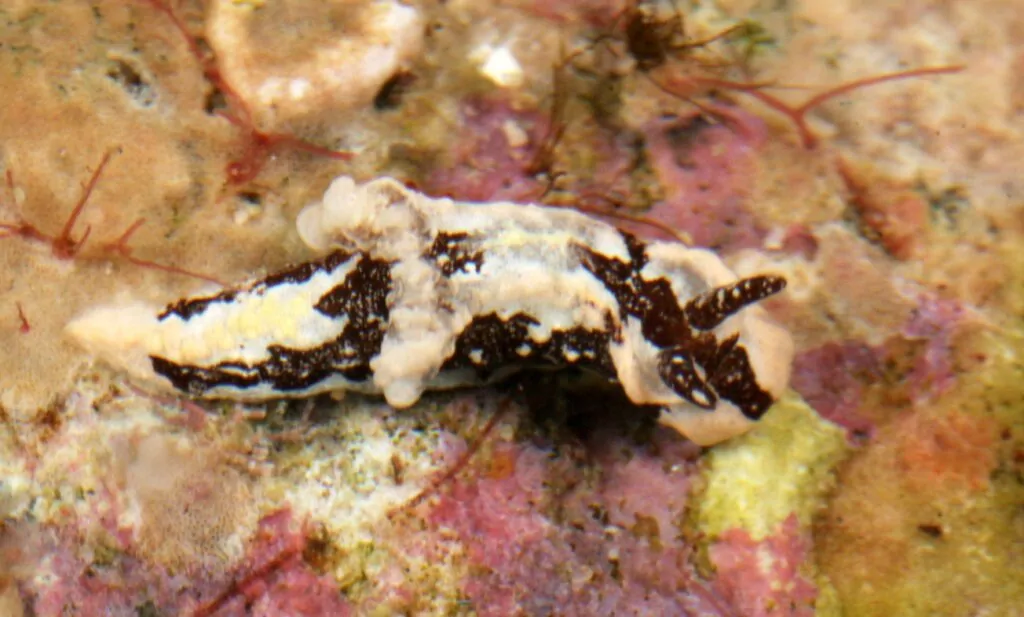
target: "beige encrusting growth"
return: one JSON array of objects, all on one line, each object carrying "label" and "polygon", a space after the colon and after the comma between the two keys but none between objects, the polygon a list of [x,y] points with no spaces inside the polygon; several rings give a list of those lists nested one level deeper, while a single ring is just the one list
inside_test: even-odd
[{"label": "beige encrusting growth", "polygon": [[307,0],[287,3],[267,2],[258,7],[231,0],[216,0],[209,3],[206,32],[225,77],[248,104],[258,124],[267,129],[279,130],[290,122],[315,120],[368,105],[381,87],[391,76],[422,52],[425,27],[424,20],[416,8],[391,0]]}]

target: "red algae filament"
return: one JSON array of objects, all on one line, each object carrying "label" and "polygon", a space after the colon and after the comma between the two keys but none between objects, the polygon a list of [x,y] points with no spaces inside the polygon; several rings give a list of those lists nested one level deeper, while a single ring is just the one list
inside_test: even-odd
[{"label": "red algae filament", "polygon": [[224,286],[224,282],[210,276],[175,266],[160,263],[135,257],[132,253],[132,248],[127,244],[130,238],[145,222],[144,217],[133,222],[115,242],[103,244],[103,250],[121,257],[128,262],[141,267],[187,276],[219,285]]},{"label": "red algae filament", "polygon": [[349,160],[354,156],[351,152],[337,151],[311,143],[288,133],[265,133],[253,127],[247,111],[244,115],[247,119],[243,120],[228,114],[221,114],[228,120],[249,133],[243,156],[227,164],[226,173],[230,185],[246,185],[257,177],[275,149],[291,149],[338,160]]},{"label": "red algae filament", "polygon": [[87,226],[83,236],[77,241],[72,239],[71,232],[78,218],[83,210],[111,156],[111,152],[107,151],[103,157],[84,188],[82,195],[66,221],[60,233],[51,243],[54,256],[60,259],[72,259],[85,243],[91,232],[91,226]]},{"label": "red algae filament", "polygon": [[[74,258],[91,233],[91,227],[88,227],[80,239],[74,240],[71,235],[72,230],[94,189],[103,170],[111,157],[111,152],[107,151],[102,158],[100,163],[84,187],[82,195],[66,221],[59,235],[55,237],[45,234],[29,223],[23,222],[19,224],[6,224],[0,223],[0,230],[7,232],[4,236],[18,236],[28,240],[43,242],[50,245],[53,255],[57,258],[63,260],[69,260]],[[9,169],[6,176],[9,187],[13,187],[13,177]]]},{"label": "red algae filament", "polygon": [[[16,236],[31,241],[39,242],[50,245],[52,254],[59,260],[72,260],[77,257],[84,244],[91,234],[92,228],[88,225],[82,236],[77,240],[72,237],[73,230],[112,155],[112,151],[107,151],[83,188],[83,193],[65,222],[59,235],[53,236],[46,234],[30,223],[22,222],[18,224],[0,223],[0,237]],[[220,285],[224,283],[209,276],[182,268],[135,257],[127,243],[130,237],[141,227],[145,220],[140,218],[133,223],[115,242],[102,244],[101,251],[118,256],[130,263],[142,267],[191,277]],[[8,169],[5,175],[9,189],[13,192],[13,174]],[[28,320],[23,320],[22,331],[26,331],[24,325]]]},{"label": "red algae filament", "polygon": [[830,99],[838,97],[858,89],[886,82],[925,76],[958,73],[966,67],[959,65],[951,66],[927,67],[896,72],[860,79],[840,85],[814,96],[799,106],[793,107],[773,96],[762,91],[763,87],[771,87],[764,84],[746,84],[710,79],[697,78],[693,81],[709,86],[740,91],[751,96],[776,111],[788,117],[797,128],[804,146],[809,149],[816,146],[818,140],[811,132],[806,122],[806,113]]},{"label": "red algae filament", "polygon": [[24,311],[23,307],[20,302],[15,302],[18,318],[20,323],[19,328],[19,332],[23,334],[28,334],[31,330],[31,326],[28,320]]}]

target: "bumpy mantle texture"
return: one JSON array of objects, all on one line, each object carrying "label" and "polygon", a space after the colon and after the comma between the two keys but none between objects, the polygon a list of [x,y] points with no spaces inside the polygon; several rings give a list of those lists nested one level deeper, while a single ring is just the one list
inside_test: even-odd
[{"label": "bumpy mantle texture", "polygon": [[68,326],[73,337],[108,361],[142,380],[169,386],[193,396],[258,400],[347,390],[382,395],[396,408],[413,405],[425,390],[485,385],[526,367],[580,367],[620,384],[633,403],[662,407],[661,420],[700,444],[714,443],[744,432],[782,393],[788,382],[793,348],[789,335],[753,304],[784,289],[785,279],[769,275],[738,279],[713,252],[666,242],[644,243],[610,225],[572,210],[505,203],[469,204],[427,197],[386,178],[359,185],[346,176],[335,180],[320,203],[307,207],[298,218],[299,232],[308,245],[325,256],[235,288],[176,301],[162,310],[137,305],[92,310]]}]

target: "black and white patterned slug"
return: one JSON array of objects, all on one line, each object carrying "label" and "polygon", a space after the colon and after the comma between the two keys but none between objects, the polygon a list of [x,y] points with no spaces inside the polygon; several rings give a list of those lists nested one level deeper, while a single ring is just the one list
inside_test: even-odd
[{"label": "black and white patterned slug", "polygon": [[334,181],[321,202],[306,208],[298,218],[300,236],[324,256],[236,288],[174,302],[161,311],[138,306],[97,308],[69,324],[69,332],[83,345],[135,377],[168,386],[193,396],[259,400],[343,390],[382,394],[395,408],[414,404],[424,391],[492,383],[522,368],[576,366],[618,382],[634,403],[662,406],[661,421],[704,445],[744,432],[779,397],[787,385],[793,350],[790,336],[753,304],[785,288],[784,278],[768,275],[738,279],[714,253],[673,243],[645,243],[605,223],[572,210],[504,203],[466,204],[423,196],[388,178],[359,185],[345,176]]}]

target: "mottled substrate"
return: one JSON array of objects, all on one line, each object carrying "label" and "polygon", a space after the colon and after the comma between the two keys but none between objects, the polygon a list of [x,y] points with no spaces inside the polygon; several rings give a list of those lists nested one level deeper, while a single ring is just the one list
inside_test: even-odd
[{"label": "mottled substrate", "polygon": [[[125,391],[108,392],[93,382],[82,383],[52,425],[3,435],[3,516],[8,522],[0,547],[5,565],[0,575],[5,585],[15,584],[35,614],[132,615],[143,609],[162,614],[238,614],[239,603],[249,603],[262,615],[341,615],[364,599],[366,608],[388,605],[368,596],[398,594],[407,579],[419,584],[391,604],[429,614],[448,613],[457,596],[458,562],[445,556],[459,549],[438,544],[429,556],[416,554],[408,544],[422,532],[414,526],[392,526],[386,517],[418,492],[445,461],[446,442],[456,437],[441,427],[462,425],[467,420],[451,414],[482,405],[426,405],[400,413],[381,405],[355,401],[314,414],[314,425],[281,418],[281,408],[264,419],[237,407],[205,422],[199,410],[189,412]],[[282,423],[298,429],[293,433],[280,433]],[[393,576],[378,576],[386,568]]]},{"label": "mottled substrate", "polygon": [[780,606],[793,615],[836,615],[830,584],[808,556],[812,548],[811,525],[819,513],[823,499],[835,485],[833,468],[848,455],[849,449],[842,429],[822,419],[798,397],[791,396],[779,402],[754,431],[713,450],[705,459],[704,491],[696,510],[696,525],[708,542],[707,551],[710,564],[724,581],[731,604],[745,616],[772,615]]},{"label": "mottled substrate", "polygon": [[[5,436],[3,461],[29,460],[31,470],[9,462],[4,470],[5,518],[13,522],[5,529],[3,581],[15,584],[35,614],[170,614],[235,615],[247,603],[260,615],[387,614],[510,615],[520,607],[547,614],[559,606],[581,615],[618,613],[639,605],[666,614],[690,609],[726,615],[720,591],[697,575],[689,563],[691,548],[682,531],[699,449],[647,421],[614,421],[579,441],[557,428],[556,439],[539,430],[519,406],[507,406],[480,456],[482,462],[413,510],[400,508],[469,447],[453,430],[478,435],[483,421],[498,410],[491,395],[448,397],[399,412],[358,399],[313,410],[308,424],[276,413],[256,421],[228,408],[221,419],[166,422],[177,409],[128,392],[110,393],[84,382],[61,420],[44,434],[34,431]],[[294,433],[278,432],[282,424],[298,428]]]},{"label": "mottled substrate", "polygon": [[[1019,37],[1024,21],[1013,0],[946,3],[792,2],[773,12],[730,1],[687,9],[686,32],[699,39],[747,18],[767,28],[775,46],[755,45],[753,37],[725,42],[700,61],[674,60],[668,70],[692,75],[756,50],[749,72],[728,73],[728,78],[825,85],[916,65],[967,63],[961,75],[894,83],[851,93],[810,114],[820,147],[806,151],[780,117],[726,90],[712,100],[731,121],[711,121],[655,88],[642,73],[591,62],[570,82],[569,124],[556,158],[560,189],[545,196],[567,204],[641,206],[700,243],[720,249],[742,274],[784,265],[791,285],[774,309],[799,339],[793,386],[818,413],[845,428],[854,447],[808,536],[813,497],[761,514],[758,504],[722,524],[705,554],[675,533],[688,505],[703,513],[693,453],[680,441],[608,424],[606,437],[585,439],[588,457],[569,457],[573,437],[512,430],[511,418],[451,489],[394,524],[368,514],[419,488],[473,439],[493,406],[449,406],[444,398],[396,415],[354,401],[349,421],[331,413],[298,441],[253,440],[254,425],[213,419],[200,433],[174,427],[108,373],[82,380],[84,357],[59,336],[71,315],[120,295],[161,303],[197,290],[195,281],[133,266],[100,249],[141,216],[148,221],[132,241],[140,256],[233,281],[305,258],[293,230],[294,215],[337,175],[406,177],[430,191],[466,198],[538,199],[547,186],[542,145],[550,130],[551,64],[561,42],[614,24],[621,2],[449,2],[423,11],[432,32],[404,84],[337,126],[321,118],[274,127],[360,154],[348,164],[280,150],[246,187],[227,187],[226,165],[248,152],[247,133],[215,114],[219,98],[181,36],[153,1],[102,0],[95,2],[7,2],[0,17],[0,90],[19,94],[0,98],[0,144],[15,191],[2,190],[0,222],[24,219],[55,235],[105,149],[118,147],[72,236],[93,232],[74,262],[56,260],[44,245],[0,238],[0,353],[4,529],[0,606],[16,615],[19,594],[40,616],[110,606],[124,614],[175,614],[181,603],[216,599],[234,580],[252,583],[222,601],[223,614],[239,614],[246,599],[263,611],[464,614],[524,598],[523,609],[675,611],[695,608],[729,615],[779,597],[772,576],[789,582],[774,615],[835,607],[855,615],[1012,615],[1019,609],[1023,430],[1020,395],[1024,301],[1022,135]],[[153,487],[145,474],[107,473],[144,468],[140,443],[162,444],[167,460],[240,453],[187,482],[171,473],[165,504],[180,490],[256,496],[237,523],[170,539],[163,555],[138,553],[156,520],[124,506]],[[478,49],[505,45],[523,65],[523,86],[503,89],[481,73]],[[205,573],[170,575],[187,547],[213,543]],[[174,1],[194,35],[205,28],[199,4]],[[722,478],[747,472],[725,455],[708,472]],[[402,462],[384,473],[386,452],[399,452]],[[725,492],[717,503],[733,503],[745,494]],[[32,325],[22,332],[16,301]],[[288,606],[299,594],[319,604]],[[832,583],[813,588],[815,570]],[[831,474],[815,468],[812,487]],[[293,416],[273,429],[302,426]]]},{"label": "mottled substrate", "polygon": [[996,615],[1018,615],[1024,584],[1019,572],[1024,525],[1019,507],[1024,501],[1021,452],[1024,439],[1024,404],[1020,395],[1024,369],[1024,335],[1019,327],[1014,331],[982,331],[965,339],[957,350],[961,374],[956,385],[939,400],[914,410],[879,428],[871,446],[840,468],[838,478],[841,488],[818,523],[819,562],[833,580],[848,614],[882,615],[899,613],[921,615],[959,615],[972,606]]}]

